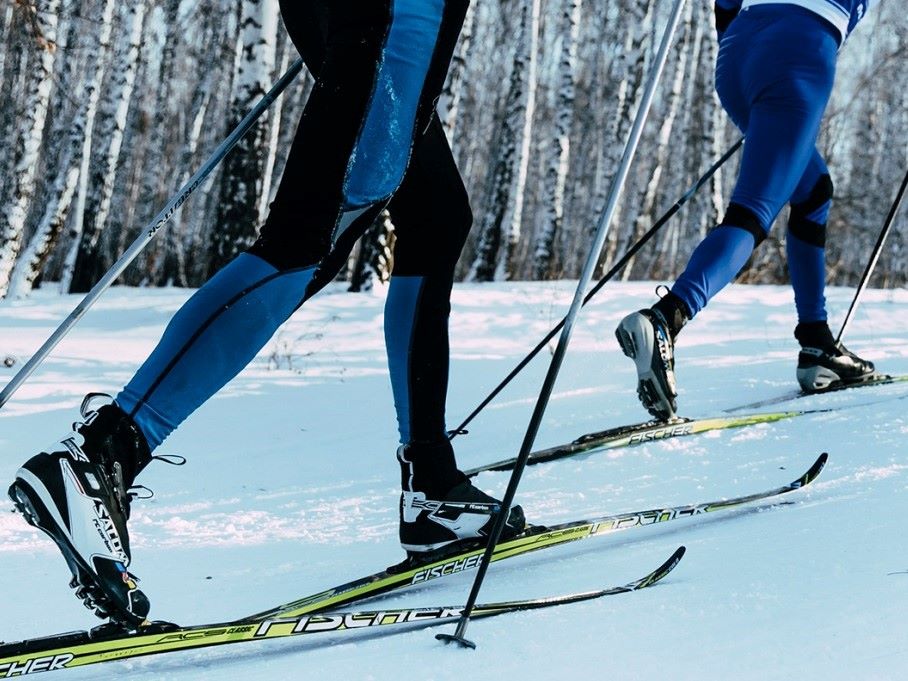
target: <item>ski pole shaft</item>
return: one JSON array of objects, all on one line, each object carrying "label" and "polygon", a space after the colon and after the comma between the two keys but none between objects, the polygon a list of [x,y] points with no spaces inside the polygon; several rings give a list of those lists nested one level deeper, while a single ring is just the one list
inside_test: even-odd
[{"label": "ski pole shaft", "polygon": [[895,199],[892,205],[866,268],[836,340],[837,344],[841,341],[857,309],[860,299],[869,283],[870,278],[882,253],[882,249],[893,224],[908,185],[908,173],[906,173]]},{"label": "ski pole shaft", "polygon": [[212,154],[204,164],[168,202],[164,208],[151,220],[140,235],[88,293],[70,314],[10,381],[0,394],[0,409],[4,406],[18,389],[31,375],[90,308],[168,222],[174,214],[221,162],[224,158],[303,69],[303,60],[299,58],[262,98]]},{"label": "ski pole shaft", "polygon": [[653,98],[665,64],[672,39],[679,22],[684,0],[675,0],[674,8],[662,38],[661,44],[625,147],[619,168],[613,180],[605,209],[599,221],[594,242],[584,267],[569,311],[565,319],[562,332],[525,435],[518,457],[484,552],[466,604],[453,635],[439,634],[435,638],[448,642],[455,642],[464,647],[475,648],[475,644],[465,638],[465,633],[491,559],[508,517],[523,472],[543,417],[569,343],[574,323],[583,304],[584,292],[591,280],[603,247],[614,212],[642,134],[643,127],[651,107]]},{"label": "ski pole shaft", "polygon": [[[687,203],[743,145],[745,139],[741,138],[730,148],[703,174],[671,208],[658,219],[652,226],[614,265],[598,282],[585,297],[582,304],[585,306],[609,281],[613,279],[658,231],[687,204]],[[546,346],[564,326],[566,319],[562,318],[547,334],[461,423],[451,434],[452,438],[465,431],[466,428],[501,392]]]}]

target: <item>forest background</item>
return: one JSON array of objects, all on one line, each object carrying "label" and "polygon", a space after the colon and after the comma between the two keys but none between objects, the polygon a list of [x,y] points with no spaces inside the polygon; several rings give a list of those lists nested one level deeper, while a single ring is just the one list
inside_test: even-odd
[{"label": "forest background", "polygon": [[[281,24],[275,0],[0,0],[0,277],[0,297],[24,297],[36,286],[56,286],[65,292],[87,291],[297,56]],[[672,4],[669,0],[476,0],[472,3],[438,111],[447,129],[472,200],[476,221],[458,268],[458,279],[474,281],[575,278],[583,265]],[[830,283],[849,285],[859,279],[908,163],[908,17],[895,0],[878,4],[842,50],[837,84],[819,141],[837,187],[827,252]],[[689,0],[602,258],[609,267],[740,136],[720,107],[713,88],[716,41],[711,1]],[[126,284],[197,286],[253,241],[275,191],[312,80],[304,73],[122,277]],[[701,237],[721,218],[738,163],[733,158],[621,273],[624,279],[667,280],[677,275]],[[393,225],[384,219],[363,238],[341,276],[357,291],[387,277],[392,261]],[[786,282],[784,214],[738,281],[766,283]],[[897,288],[908,282],[908,228],[901,219],[890,236],[871,284]]]}]

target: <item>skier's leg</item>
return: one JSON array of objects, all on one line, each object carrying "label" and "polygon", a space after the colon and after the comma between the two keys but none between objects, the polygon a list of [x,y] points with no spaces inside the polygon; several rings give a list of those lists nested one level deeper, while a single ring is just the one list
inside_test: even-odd
[{"label": "skier's leg", "polygon": [[834,187],[826,165],[818,150],[814,150],[812,157],[791,199],[786,245],[788,264],[799,323],[825,322],[827,318],[825,302],[825,258],[826,224],[833,197]]},{"label": "skier's leg", "polygon": [[456,264],[472,224],[472,215],[467,194],[439,121],[434,116],[429,128],[416,144],[410,167],[399,191],[388,205],[396,235],[393,270],[385,310],[385,335],[401,444],[412,440],[429,441],[446,437],[445,424],[445,400],[447,389],[449,356],[448,339],[448,320],[450,312],[450,297]]},{"label": "skier's leg", "polygon": [[616,332],[624,353],[635,360],[638,376],[638,393],[644,406],[660,420],[675,415],[674,340],[683,325],[736,276],[750,257],[753,250],[766,236],[776,216],[795,191],[812,156],[823,113],[833,85],[838,41],[834,30],[821,19],[808,13],[795,15],[774,6],[760,6],[738,16],[721,42],[716,73],[716,86],[724,108],[747,136],[738,179],[724,220],[695,248],[686,268],[667,295],[650,309],[633,313],[623,320]]},{"label": "skier's leg", "polygon": [[[254,357],[276,330],[301,303],[334,278],[356,240],[372,222],[400,183],[410,154],[418,112],[426,98],[421,89],[433,67],[443,16],[443,3],[394,2],[394,16],[390,2],[360,3],[349,0],[332,4],[326,12],[327,34],[324,57],[318,67],[318,80],[304,112],[275,201],[257,242],[201,289],[175,317],[159,347],[116,399],[145,432],[153,450],[176,426],[232,378]],[[379,128],[399,131],[396,137],[380,132]]]},{"label": "skier's leg", "polygon": [[[745,265],[755,247],[764,240],[777,215],[793,194],[813,157],[815,142],[834,78],[834,51],[798,69],[788,64],[780,79],[758,89],[748,105],[745,132],[746,141],[737,182],[725,217],[718,227],[709,233],[693,253],[686,269],[672,288],[672,293],[684,303],[689,317],[693,318],[715,294],[727,285]],[[722,94],[722,82],[717,75],[717,85]],[[745,77],[751,74],[745,69]]]},{"label": "skier's leg", "polygon": [[460,9],[450,1],[388,0],[364,3],[353,0],[309,1],[325,19],[324,58],[318,66],[319,78],[305,110],[277,198],[258,242],[245,254],[239,256],[191,298],[167,328],[162,341],[115,402],[96,410],[83,409],[84,421],[76,426],[76,433],[29,460],[18,473],[9,494],[28,520],[54,538],[70,565],[80,596],[99,613],[136,626],[148,611],[148,603],[127,572],[130,556],[126,524],[129,497],[127,490],[134,477],[151,458],[150,452],[188,415],[241,370],[299,304],[330,280],[359,234],[370,224],[402,180],[421,115],[426,122],[434,95],[423,90],[431,83],[440,89],[454,40],[440,40],[441,30]]},{"label": "skier's leg", "polygon": [[[400,538],[403,548],[412,554],[425,554],[458,542],[478,539],[488,530],[500,505],[498,501],[475,488],[457,467],[453,450],[444,428],[449,360],[448,323],[454,271],[473,219],[468,197],[440,122],[434,115],[425,134],[418,139],[407,175],[388,207],[396,233],[394,266],[385,309],[385,336],[401,441],[398,453],[402,476]],[[506,532],[509,537],[523,530],[525,523],[521,507],[512,507]]]},{"label": "skier's leg", "polygon": [[789,270],[794,291],[798,320],[794,333],[801,346],[796,373],[799,384],[807,393],[825,389],[837,384],[864,380],[876,373],[873,363],[858,356],[836,341],[828,325],[824,294],[825,284],[825,257],[826,223],[833,195],[833,184],[821,155],[816,151],[792,197],[786,244]]}]

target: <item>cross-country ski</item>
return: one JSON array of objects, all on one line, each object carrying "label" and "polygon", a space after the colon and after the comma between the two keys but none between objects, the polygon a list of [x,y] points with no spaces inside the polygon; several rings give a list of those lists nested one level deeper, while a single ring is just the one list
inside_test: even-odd
[{"label": "cross-country ski", "polygon": [[0,489],[1,679],[51,672],[61,677],[208,681],[238,678],[501,679],[600,678],[752,681],[797,675],[819,681],[902,678],[907,667],[902,519],[908,514],[905,405],[908,401],[908,269],[906,259],[908,16],[893,0],[628,0],[624,3],[438,0],[200,0],[16,0],[0,11],[0,347]]}]

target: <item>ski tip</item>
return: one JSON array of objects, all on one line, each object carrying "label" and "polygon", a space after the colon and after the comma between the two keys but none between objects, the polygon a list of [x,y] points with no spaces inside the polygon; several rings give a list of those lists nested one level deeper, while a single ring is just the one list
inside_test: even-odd
[{"label": "ski tip", "polygon": [[808,484],[818,477],[828,461],[828,452],[822,452],[815,462],[799,481],[798,481],[802,486]]},{"label": "ski tip", "polygon": [[686,552],[686,546],[680,546],[662,565],[645,577],[641,579],[633,586],[633,590],[637,590],[651,586],[662,580],[677,567]]}]

